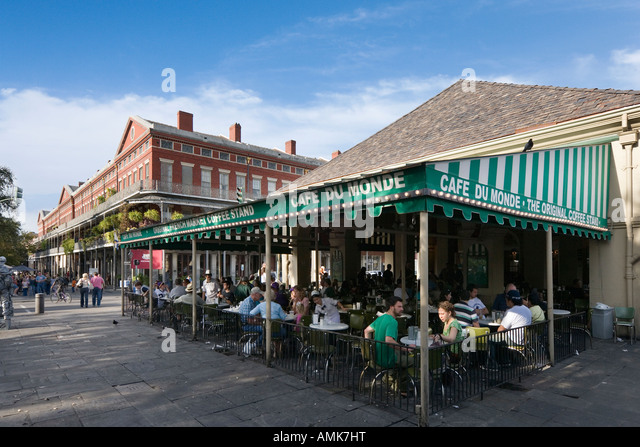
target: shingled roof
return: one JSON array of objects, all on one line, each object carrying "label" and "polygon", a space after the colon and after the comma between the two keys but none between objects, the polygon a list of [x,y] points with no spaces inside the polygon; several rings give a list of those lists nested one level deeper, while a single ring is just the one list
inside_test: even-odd
[{"label": "shingled roof", "polygon": [[476,81],[474,92],[465,91],[465,81],[460,80],[409,113],[324,165],[312,171],[295,182],[298,187],[320,184],[330,181],[396,164],[490,140],[515,134],[524,130],[549,126],[629,106],[640,104],[640,91],[603,90],[531,85],[523,85]]}]

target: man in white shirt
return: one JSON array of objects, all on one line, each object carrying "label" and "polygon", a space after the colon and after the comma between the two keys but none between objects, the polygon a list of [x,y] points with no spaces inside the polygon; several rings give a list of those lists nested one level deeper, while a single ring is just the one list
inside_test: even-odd
[{"label": "man in white shirt", "polygon": [[[528,326],[531,324],[532,316],[531,312],[527,306],[523,305],[522,299],[517,290],[510,290],[507,294],[507,305],[508,309],[505,314],[499,327],[498,332],[506,331],[506,330]],[[509,337],[513,343],[520,345],[524,344],[524,330],[519,331],[511,331]]]},{"label": "man in white shirt", "polygon": [[218,281],[213,279],[210,270],[205,271],[205,280],[202,285],[202,299],[208,304],[218,304],[218,294],[220,290],[219,286]]},{"label": "man in white shirt", "polygon": [[467,304],[470,307],[474,309],[476,313],[480,318],[484,318],[484,315],[487,315],[489,312],[486,306],[478,296],[477,297],[478,292],[477,288],[473,285],[469,285],[467,291],[468,289],[469,298]]}]

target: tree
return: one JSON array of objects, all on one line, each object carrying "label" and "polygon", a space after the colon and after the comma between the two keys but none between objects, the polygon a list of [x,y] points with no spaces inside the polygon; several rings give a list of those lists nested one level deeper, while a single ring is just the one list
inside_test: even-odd
[{"label": "tree", "polygon": [[35,252],[36,248],[33,242],[36,236],[35,233],[26,232],[21,229],[20,223],[11,218],[0,216],[0,256],[4,256],[8,265],[13,266],[27,263],[29,254]]},{"label": "tree", "polygon": [[14,179],[12,171],[8,168],[0,165],[0,213],[16,210],[17,204],[12,200],[14,187]]}]

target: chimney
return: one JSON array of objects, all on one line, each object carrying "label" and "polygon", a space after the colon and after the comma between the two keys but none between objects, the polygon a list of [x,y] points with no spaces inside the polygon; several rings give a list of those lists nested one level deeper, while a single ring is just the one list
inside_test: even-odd
[{"label": "chimney", "polygon": [[341,154],[341,151],[339,150],[332,152],[332,159],[336,158],[337,157]]},{"label": "chimney", "polygon": [[286,153],[292,155],[296,155],[296,141],[294,140],[290,140],[285,143],[285,149]]},{"label": "chimney", "polygon": [[193,132],[193,114],[186,112],[182,111],[178,111],[177,118],[177,125],[178,129]]},{"label": "chimney", "polygon": [[233,141],[240,142],[241,142],[241,128],[240,124],[236,123],[230,127],[229,132],[229,139]]}]

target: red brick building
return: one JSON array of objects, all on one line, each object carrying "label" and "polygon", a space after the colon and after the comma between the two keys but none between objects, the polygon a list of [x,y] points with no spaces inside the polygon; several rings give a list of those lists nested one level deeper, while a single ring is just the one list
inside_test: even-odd
[{"label": "red brick building", "polygon": [[[142,212],[149,209],[157,210],[161,223],[179,215],[187,217],[237,203],[239,190],[244,201],[260,198],[325,163],[325,160],[297,155],[295,140],[286,141],[285,150],[271,149],[241,142],[241,124],[232,124],[228,137],[193,131],[194,117],[190,112],[178,111],[176,127],[135,117],[128,119],[113,159],[86,181],[77,185],[63,185],[58,204],[50,211],[40,211],[38,219],[38,231],[41,247],[35,258],[35,267],[55,273],[84,271],[91,267],[104,271],[115,271],[112,260],[113,242],[91,230],[108,216],[120,212],[123,204]],[[74,240],[73,252],[63,250],[63,241]]]}]

